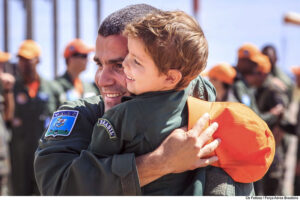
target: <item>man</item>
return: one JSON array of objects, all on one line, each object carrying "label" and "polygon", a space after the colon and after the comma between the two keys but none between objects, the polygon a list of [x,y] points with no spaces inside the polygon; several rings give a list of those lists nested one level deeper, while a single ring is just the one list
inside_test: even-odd
[{"label": "man", "polygon": [[282,195],[282,182],[284,173],[284,161],[282,145],[282,139],[283,135],[278,133],[277,129],[281,122],[283,114],[283,110],[275,115],[272,110],[273,107],[280,106],[283,108],[287,107],[289,101],[285,91],[273,84],[272,79],[272,75],[270,74],[271,66],[268,57],[262,54],[257,54],[255,59],[256,65],[252,70],[252,72],[247,73],[245,77],[250,86],[255,87],[255,97],[259,111],[263,115],[266,113],[270,116],[266,118],[262,117],[266,122],[272,131],[274,135],[276,142],[276,151],[275,155],[274,160],[268,172],[262,180],[263,191],[263,195]]},{"label": "man", "polygon": [[0,51],[0,195],[8,195],[8,176],[10,172],[9,156],[8,145],[10,135],[9,130],[11,127],[11,121],[13,117],[14,107],[14,98],[12,90],[14,85],[15,79],[11,74],[4,72],[4,68],[6,63],[10,60],[10,54]]},{"label": "man", "polygon": [[268,56],[269,59],[271,64],[271,69],[270,73],[274,76],[273,80],[275,83],[275,84],[279,86],[285,90],[289,98],[291,99],[292,91],[293,87],[293,83],[291,79],[281,70],[277,64],[277,53],[275,47],[271,45],[267,45],[262,48],[262,53],[267,56]]},{"label": "man", "polygon": [[[204,146],[207,140],[217,128],[212,126],[205,131],[201,130],[209,118],[203,117],[192,131],[184,132],[185,129],[177,129],[154,151],[138,157],[131,153],[114,155],[103,159],[98,159],[90,152],[86,150],[90,142],[94,125],[103,113],[121,102],[122,97],[129,94],[126,89],[125,76],[123,70],[122,63],[128,52],[127,45],[127,40],[122,34],[125,25],[134,20],[156,10],[152,7],[144,4],[140,4],[127,7],[116,12],[107,17],[100,26],[96,43],[96,54],[94,59],[99,67],[95,76],[95,81],[100,90],[101,96],[89,98],[66,104],[59,109],[64,110],[69,110],[67,114],[62,111],[56,113],[57,117],[52,118],[58,123],[58,116],[74,121],[74,127],[66,126],[67,135],[60,134],[55,137],[42,138],[35,159],[35,174],[41,193],[46,195],[140,195],[140,188],[164,175],[171,173],[177,173],[205,166],[213,162],[210,158],[204,159],[203,157],[213,151],[219,144],[218,140]],[[204,194],[229,195],[250,195],[252,191],[252,184],[242,184],[234,183],[231,178],[218,168],[208,168],[207,173],[219,174],[217,177],[227,180],[225,188],[215,182],[204,188]],[[192,84],[196,89],[192,92],[206,99],[213,99],[213,90],[209,84],[200,79]]]},{"label": "man", "polygon": [[14,87],[15,105],[15,111],[12,126],[11,152],[12,176],[12,195],[28,195],[39,194],[34,178],[33,167],[34,152],[36,150],[41,133],[47,125],[52,113],[60,105],[60,95],[62,92],[61,88],[55,84],[40,77],[37,71],[37,66],[40,61],[41,50],[38,44],[32,40],[25,40],[21,45],[18,51],[18,69],[20,73],[20,77],[16,82]]},{"label": "man", "polygon": [[56,80],[62,87],[66,95],[66,100],[75,100],[79,98],[83,98],[98,95],[99,93],[97,89],[93,84],[89,83],[82,82],[79,77],[80,75],[86,68],[88,60],[88,54],[94,50],[94,48],[90,47],[84,43],[81,39],[74,39],[67,45],[64,52],[64,56],[67,67],[66,72],[61,76],[56,79]]},{"label": "man", "polygon": [[216,101],[224,101],[235,102],[239,102],[236,97],[234,91],[233,93],[232,85],[236,76],[236,71],[230,64],[223,62],[225,63],[220,63],[216,65],[215,65],[206,73],[200,74],[203,75],[208,76],[210,81],[214,86],[216,89],[217,94]]}]

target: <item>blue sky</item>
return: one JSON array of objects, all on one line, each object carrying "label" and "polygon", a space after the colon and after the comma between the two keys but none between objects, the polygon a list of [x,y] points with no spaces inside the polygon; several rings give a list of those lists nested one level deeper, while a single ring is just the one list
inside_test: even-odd
[{"label": "blue sky", "polygon": [[[289,68],[293,65],[300,65],[300,26],[283,24],[283,17],[285,13],[291,11],[300,13],[300,0],[228,0],[224,1],[218,0],[201,0],[200,8],[200,12],[197,18],[203,29],[209,43],[209,51],[208,68],[219,62],[228,62],[235,65],[237,57],[237,50],[243,43],[248,42],[254,43],[260,48],[266,44],[273,44],[277,47],[280,67],[285,71],[290,74]],[[42,46],[42,54],[41,63],[38,67],[39,72],[44,78],[51,79],[54,77],[53,61],[52,26],[52,15],[51,0],[33,0],[34,4],[34,39]],[[63,57],[63,52],[66,44],[75,37],[75,28],[74,23],[75,15],[73,11],[74,5],[74,0],[58,0],[59,26],[59,74],[63,73],[65,69],[65,63]],[[127,5],[138,3],[146,3],[165,10],[182,10],[192,15],[192,0],[150,0],[146,1],[138,0],[101,0],[101,19],[103,19],[112,12]],[[13,61],[16,61],[15,55],[21,42],[25,39],[25,14],[21,0],[9,0],[10,22],[9,26],[10,38],[10,52],[13,56]],[[90,45],[94,45],[97,35],[97,29],[95,0],[81,0],[81,38]],[[95,64],[91,61],[88,66],[88,69],[80,76],[87,81],[93,81],[96,68]],[[3,21],[1,16],[0,25],[0,49],[3,50]],[[3,10],[3,0],[0,0],[0,9],[1,15]]]}]

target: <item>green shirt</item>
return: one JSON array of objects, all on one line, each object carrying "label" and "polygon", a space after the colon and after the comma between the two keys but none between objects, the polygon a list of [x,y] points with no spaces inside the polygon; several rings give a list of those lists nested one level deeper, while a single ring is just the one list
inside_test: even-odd
[{"label": "green shirt", "polygon": [[67,71],[65,74],[59,77],[55,80],[63,89],[65,94],[65,99],[68,101],[76,100],[76,99],[89,97],[99,95],[99,91],[95,85],[90,83],[84,82],[82,82],[83,89],[83,93],[81,94],[80,94],[76,91],[71,78]]}]

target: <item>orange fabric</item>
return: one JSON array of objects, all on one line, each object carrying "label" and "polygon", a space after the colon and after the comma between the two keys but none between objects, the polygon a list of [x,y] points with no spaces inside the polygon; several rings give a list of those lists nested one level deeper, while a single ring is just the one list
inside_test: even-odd
[{"label": "orange fabric", "polygon": [[75,53],[87,54],[93,51],[94,51],[94,47],[91,47],[87,45],[80,39],[73,39],[66,47],[64,53],[64,57],[67,58],[71,56]]},{"label": "orange fabric", "polygon": [[40,84],[40,82],[38,81],[34,81],[34,82],[27,84],[28,92],[28,93],[31,98],[35,98],[37,94]]},{"label": "orange fabric", "polygon": [[4,52],[0,51],[0,62],[7,62],[10,58],[11,57],[9,53]]},{"label": "orange fabric", "polygon": [[268,57],[262,54],[260,54],[256,62],[258,65],[258,66],[257,70],[261,72],[266,74],[270,72],[271,70],[271,65],[270,61]]},{"label": "orange fabric", "polygon": [[238,52],[238,56],[239,60],[241,58],[246,58],[256,63],[259,61],[261,53],[259,49],[254,45],[250,43],[246,43],[244,44],[239,48]]},{"label": "orange fabric", "polygon": [[76,91],[78,91],[82,96],[83,92],[83,86],[81,80],[78,78],[77,77],[74,81],[74,87]]},{"label": "orange fabric", "polygon": [[188,124],[188,129],[191,129],[199,118],[206,112],[210,114],[210,120],[208,126],[214,122],[218,123],[219,127],[212,137],[221,139],[220,146],[215,150],[214,154],[218,156],[219,160],[212,165],[221,168],[231,176],[234,181],[245,183],[255,182],[263,177],[269,168],[273,160],[275,152],[275,141],[272,133],[265,122],[260,118],[249,108],[241,103],[227,102],[209,102],[194,98],[195,97],[189,97],[187,102],[189,115]]},{"label": "orange fabric", "polygon": [[221,63],[216,65],[209,70],[208,74],[207,74],[209,78],[214,78],[222,82],[226,83],[230,85],[232,84],[236,75],[236,71],[230,64],[226,63]]},{"label": "orange fabric", "polygon": [[299,76],[300,74],[300,66],[294,66],[290,68],[292,69],[291,70],[294,75]]},{"label": "orange fabric", "polygon": [[40,57],[41,54],[41,50],[39,46],[35,41],[31,40],[25,40],[21,45],[18,51],[18,56],[21,56],[27,59],[31,59],[35,58]]}]

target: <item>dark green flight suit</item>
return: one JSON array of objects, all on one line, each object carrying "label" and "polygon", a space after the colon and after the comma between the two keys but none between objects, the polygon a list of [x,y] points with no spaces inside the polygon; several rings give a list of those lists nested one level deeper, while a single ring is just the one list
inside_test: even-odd
[{"label": "dark green flight suit", "polygon": [[[288,105],[289,99],[286,93],[272,83],[272,75],[268,75],[268,76],[261,87],[257,89],[255,95],[258,108],[262,114],[267,113],[271,109],[278,104],[282,104],[285,108]],[[275,156],[272,164],[269,170],[262,180],[263,184],[263,195],[283,195],[282,186],[283,182],[284,168],[284,155],[283,150],[282,143],[276,145],[276,149]],[[265,119],[262,117],[267,123],[271,130],[276,126],[280,125],[282,116],[269,115],[271,116]]]},{"label": "dark green flight suit", "polygon": [[62,93],[62,89],[56,83],[40,78],[40,85],[36,97],[32,98],[29,96],[27,87],[24,84],[22,80],[17,80],[14,87],[15,103],[15,112],[12,127],[12,137],[10,146],[11,152],[12,174],[12,183],[13,195],[26,195],[39,194],[36,185],[33,168],[34,153],[38,145],[38,142],[51,117],[53,112],[57,109],[60,104],[60,96]]},{"label": "dark green flight suit", "polygon": [[5,122],[3,118],[4,110],[4,96],[2,95],[4,91],[3,90],[1,83],[0,84],[0,195],[5,195],[4,191],[5,192],[7,193],[8,185],[8,176],[10,172],[9,152],[8,145],[10,134]]},{"label": "dark green flight suit", "polygon": [[[94,125],[96,124],[97,120],[103,116],[104,112],[104,104],[100,96],[97,96],[66,103],[58,110],[73,110],[78,111],[78,115],[72,130],[68,136],[46,137],[43,135],[40,141],[39,146],[36,152],[34,166],[36,178],[40,192],[44,195],[105,195],[109,194],[118,195],[123,195],[128,194],[128,191],[134,191],[137,193],[140,189],[139,181],[135,161],[135,155],[132,153],[116,154],[112,156],[104,158],[98,158],[87,149],[90,143]],[[235,183],[225,172],[213,167],[208,167],[206,171],[206,176],[211,177],[217,171],[222,182],[214,180],[215,182],[205,183],[205,189],[204,194],[213,195],[248,195],[253,194],[253,188],[252,184],[245,184]],[[194,90],[190,93],[198,95],[204,99],[211,100],[215,100],[215,90],[211,84],[199,77],[191,84]],[[124,185],[121,184],[125,178],[128,182]]]},{"label": "dark green flight suit", "polygon": [[76,100],[76,99],[89,97],[99,95],[99,91],[95,85],[91,83],[82,82],[83,86],[83,93],[81,96],[76,92],[74,87],[73,82],[68,72],[65,72],[65,74],[59,77],[55,80],[63,89],[65,93],[65,97],[67,101],[69,101]]}]

